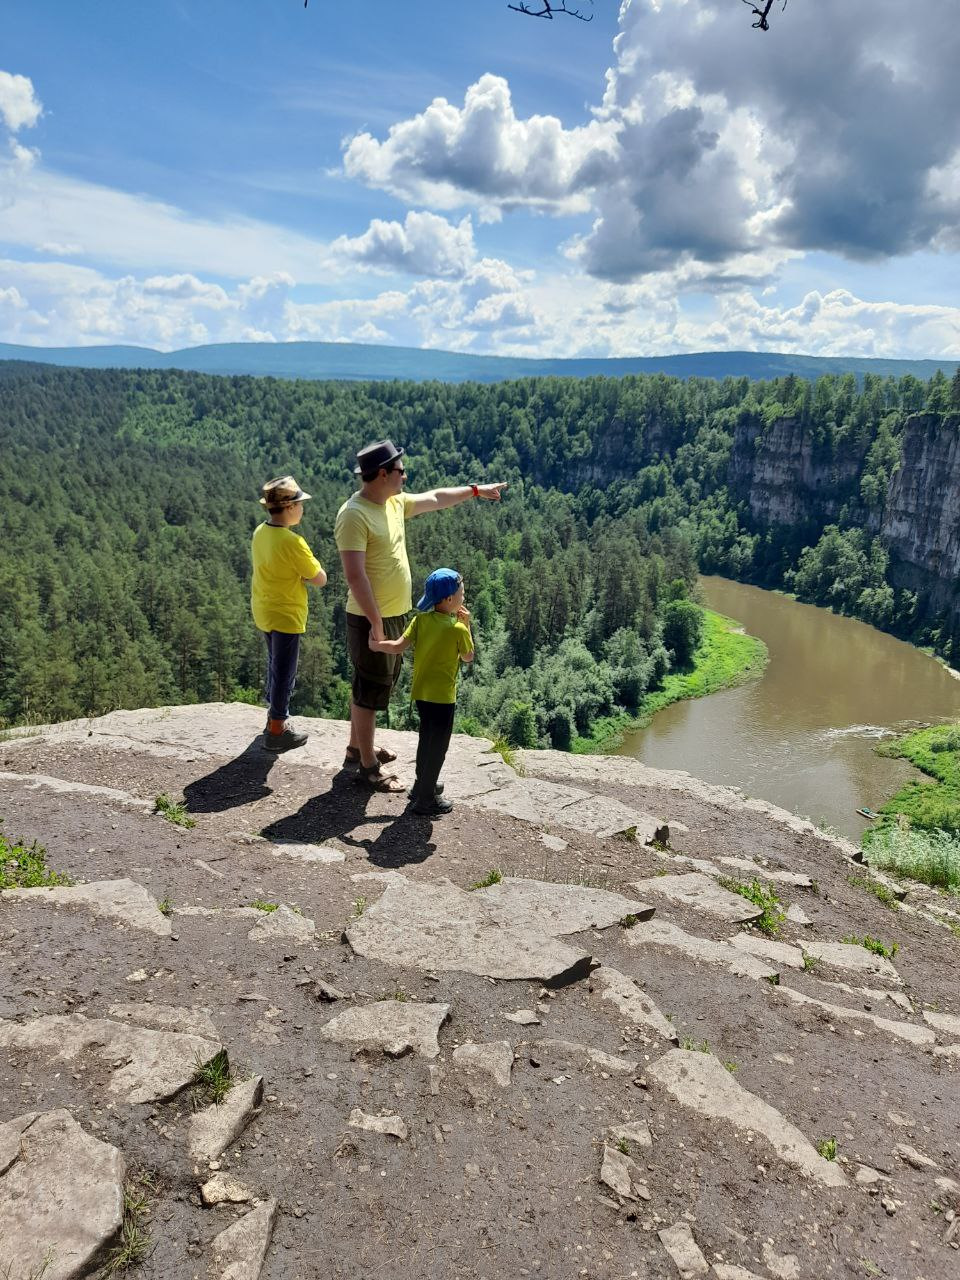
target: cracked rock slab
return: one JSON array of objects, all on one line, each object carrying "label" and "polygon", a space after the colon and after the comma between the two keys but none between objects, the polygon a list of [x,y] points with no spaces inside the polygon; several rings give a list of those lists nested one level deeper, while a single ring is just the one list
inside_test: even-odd
[{"label": "cracked rock slab", "polygon": [[710,1268],[702,1252],[697,1245],[689,1225],[685,1222],[678,1222],[657,1232],[658,1237],[676,1266],[682,1280],[692,1280],[709,1274]]},{"label": "cracked rock slab", "polygon": [[217,1280],[259,1280],[271,1239],[278,1206],[277,1199],[268,1199],[218,1235],[213,1242],[213,1264],[212,1271]]},{"label": "cracked rock slab", "polygon": [[769,869],[749,859],[732,857],[719,857],[718,861],[721,865],[766,881],[798,888],[808,889],[812,887],[812,881],[809,876],[799,873]]},{"label": "cracked rock slab", "polygon": [[635,883],[631,886],[643,895],[657,895],[665,897],[683,907],[735,923],[742,923],[758,918],[762,913],[762,909],[740,895],[722,887],[711,877],[701,872],[691,872],[683,874],[657,876]]},{"label": "cracked rock slab", "polygon": [[611,1074],[635,1074],[639,1068],[639,1062],[622,1056],[613,1055],[584,1044],[560,1039],[543,1039],[533,1043],[530,1047],[539,1056],[553,1056],[585,1066],[594,1066]]},{"label": "cracked rock slab", "polygon": [[784,1161],[825,1186],[836,1187],[847,1185],[847,1180],[838,1165],[821,1157],[805,1136],[780,1113],[756,1095],[744,1089],[712,1054],[675,1049],[649,1066],[648,1070],[673,1096],[679,1104],[706,1118],[724,1120],[740,1131],[760,1133]]},{"label": "cracked rock slab", "polygon": [[24,1023],[0,1021],[0,1048],[14,1048],[44,1053],[51,1057],[69,1060],[84,1052],[90,1052],[110,1065],[121,1064],[112,1074],[108,1086],[111,1092],[122,1093],[130,1103],[162,1101],[173,1096],[192,1082],[198,1065],[208,1063],[222,1048],[219,1040],[183,1033],[156,1030],[105,1019],[89,1019],[81,1014],[41,1016]]},{"label": "cracked rock slab", "polygon": [[182,1007],[142,1002],[130,1002],[110,1005],[109,1014],[112,1019],[159,1031],[183,1032],[213,1040],[219,1038],[219,1033],[211,1018],[207,1009]]},{"label": "cracked rock slab", "polygon": [[356,1046],[381,1048],[388,1056],[397,1057],[413,1052],[429,1060],[439,1056],[438,1032],[449,1015],[450,1008],[448,1004],[385,1000],[372,1005],[348,1009],[334,1017],[321,1028],[320,1035],[323,1039]]},{"label": "cracked rock slab", "polygon": [[0,1126],[0,1222],[2,1226],[2,1263],[12,1277],[44,1276],[44,1280],[78,1280],[102,1260],[104,1252],[122,1226],[125,1163],[117,1149],[85,1132],[66,1109],[59,1109],[43,1113],[28,1113]]},{"label": "cracked rock slab", "polygon": [[482,1073],[500,1087],[508,1087],[511,1082],[511,1073],[514,1060],[514,1049],[508,1041],[495,1041],[493,1042],[467,1042],[455,1048],[453,1052],[453,1061],[459,1067],[471,1073]]},{"label": "cracked rock slab", "polygon": [[129,879],[100,881],[70,886],[5,890],[0,895],[6,902],[29,902],[56,907],[85,910],[112,921],[162,937],[168,937],[172,931],[170,922],[144,887]]},{"label": "cracked rock slab", "polygon": [[804,950],[811,956],[829,966],[882,976],[897,982],[901,981],[896,969],[886,957],[875,954],[858,944],[808,941],[804,945]]},{"label": "cracked rock slab", "polygon": [[301,942],[310,942],[314,940],[316,932],[315,922],[305,917],[285,904],[280,904],[275,911],[257,913],[261,918],[248,933],[248,938],[253,941],[260,942],[279,940]]},{"label": "cracked rock slab", "polygon": [[712,1269],[715,1280],[766,1280],[759,1276],[753,1272],[734,1264],[714,1263]]},{"label": "cracked rock slab", "polygon": [[603,1149],[601,1168],[599,1176],[600,1182],[611,1189],[622,1200],[650,1200],[650,1193],[639,1166],[628,1156],[615,1147],[605,1144]]},{"label": "cracked rock slab", "polygon": [[655,907],[609,891],[577,885],[547,882],[519,877],[504,877],[502,881],[475,892],[477,896],[488,906],[492,917],[505,927],[534,930],[556,937],[614,925],[630,914],[644,921],[654,916]]},{"label": "cracked rock slab", "polygon": [[573,981],[587,974],[592,964],[589,953],[568,945],[541,931],[502,923],[495,906],[485,901],[481,893],[464,891],[445,878],[429,883],[415,883],[395,873],[387,882],[382,897],[347,928],[346,939],[357,954],[389,964],[433,972],[455,971],[506,979],[532,979],[557,983]]},{"label": "cracked rock slab", "polygon": [[628,945],[640,947],[652,945],[680,952],[692,959],[724,967],[735,975],[758,980],[763,979],[770,980],[778,978],[778,971],[768,963],[726,942],[716,942],[688,933],[669,921],[661,919],[656,919],[638,925],[625,933]]},{"label": "cracked rock slab", "polygon": [[278,841],[270,846],[270,851],[274,856],[290,858],[301,862],[329,864],[342,863],[347,859],[345,853],[328,846],[319,846],[300,842],[288,841]]},{"label": "cracked rock slab", "polygon": [[931,1045],[936,1037],[929,1027],[883,1018],[866,1011],[835,1005],[804,994],[787,987],[781,987],[782,994],[794,1003],[808,1005],[821,1009],[835,1019],[869,1022],[878,1029],[916,1045]]},{"label": "cracked rock slab", "polygon": [[391,1136],[401,1141],[405,1141],[408,1136],[407,1126],[401,1117],[395,1114],[387,1115],[371,1115],[364,1112],[359,1108],[354,1108],[351,1113],[348,1122],[351,1127],[387,1136]]},{"label": "cracked rock slab", "polygon": [[925,1021],[937,1030],[954,1035],[960,1035],[960,1017],[953,1015],[927,1010],[923,1010],[923,1016]]},{"label": "cracked rock slab", "polygon": [[255,1114],[262,1101],[264,1086],[263,1076],[256,1076],[250,1079],[235,1083],[219,1105],[214,1104],[192,1114],[188,1135],[188,1150],[192,1160],[208,1162],[217,1159],[227,1147],[239,1137]]},{"label": "cracked rock slab", "polygon": [[669,1042],[676,1044],[678,1040],[677,1031],[673,1025],[633,979],[619,971],[608,966],[600,966],[592,976],[592,981],[602,994],[602,998],[613,1003],[621,1015],[637,1026],[647,1028]]},{"label": "cracked rock slab", "polygon": [[804,968],[803,951],[798,947],[776,941],[755,933],[741,932],[729,938],[730,945],[770,962],[775,965],[800,969]]}]

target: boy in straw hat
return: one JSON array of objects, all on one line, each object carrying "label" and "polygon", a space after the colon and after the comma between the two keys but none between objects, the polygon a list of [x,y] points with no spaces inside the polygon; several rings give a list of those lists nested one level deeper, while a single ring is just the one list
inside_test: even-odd
[{"label": "boy in straw hat", "polygon": [[301,635],[305,632],[308,613],[307,585],[325,586],[327,575],[305,541],[294,529],[303,518],[303,503],[312,496],[302,491],[293,477],[288,475],[268,482],[262,487],[259,503],[267,509],[270,518],[254,531],[252,542],[253,572],[251,594],[251,606],[255,624],[264,633],[268,654],[266,691],[269,706],[267,727],[263,737],[263,748],[277,753],[302,746],[308,735],[294,731],[287,723],[290,699],[294,686],[298,662]]}]

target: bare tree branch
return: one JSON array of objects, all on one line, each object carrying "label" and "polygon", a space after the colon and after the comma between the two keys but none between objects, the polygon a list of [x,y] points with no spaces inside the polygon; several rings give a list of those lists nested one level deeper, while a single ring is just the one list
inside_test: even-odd
[{"label": "bare tree branch", "polygon": [[[773,4],[773,0],[757,0],[757,4],[752,0],[743,0],[750,8],[756,19],[752,24],[753,28],[765,31],[769,30],[768,16]],[[782,0],[781,11],[785,11],[787,0]]]},{"label": "bare tree branch", "polygon": [[[566,0],[560,0],[560,3],[553,3],[549,0],[538,0],[542,7],[538,9],[531,8],[524,0],[517,4],[508,3],[508,9],[530,16],[552,20],[555,14],[564,14],[585,22],[592,21],[593,15],[586,16],[581,10],[567,7]],[[592,5],[593,0],[589,0]]]}]

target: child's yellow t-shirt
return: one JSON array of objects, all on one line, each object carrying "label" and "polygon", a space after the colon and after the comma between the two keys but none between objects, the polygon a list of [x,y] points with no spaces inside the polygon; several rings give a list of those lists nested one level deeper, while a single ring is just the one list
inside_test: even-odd
[{"label": "child's yellow t-shirt", "polygon": [[411,698],[415,700],[446,704],[455,703],[457,677],[461,658],[473,650],[470,631],[455,615],[434,611],[416,614],[403,633],[413,645],[414,659]]},{"label": "child's yellow t-shirt", "polygon": [[252,540],[253,574],[251,592],[251,607],[255,625],[263,632],[276,631],[293,634],[305,633],[308,613],[308,598],[304,579],[314,578],[322,567],[304,539],[291,528],[263,523],[256,528]]}]

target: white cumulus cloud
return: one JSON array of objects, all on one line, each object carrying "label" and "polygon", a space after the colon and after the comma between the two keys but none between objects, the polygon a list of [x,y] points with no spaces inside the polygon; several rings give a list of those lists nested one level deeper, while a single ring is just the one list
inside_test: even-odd
[{"label": "white cumulus cloud", "polygon": [[335,257],[341,255],[358,265],[390,272],[401,272],[419,276],[462,277],[476,257],[471,218],[465,217],[456,225],[433,213],[412,211],[407,214],[403,223],[373,219],[364,235],[356,237],[341,236],[330,243],[330,254]]},{"label": "white cumulus cloud", "polygon": [[37,97],[31,80],[27,77],[0,70],[0,114],[10,132],[15,133],[25,127],[33,127],[37,122],[42,112],[42,104]]}]

